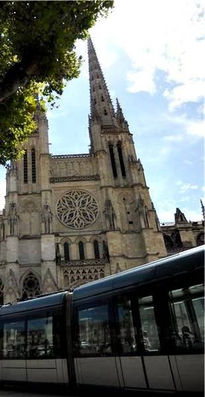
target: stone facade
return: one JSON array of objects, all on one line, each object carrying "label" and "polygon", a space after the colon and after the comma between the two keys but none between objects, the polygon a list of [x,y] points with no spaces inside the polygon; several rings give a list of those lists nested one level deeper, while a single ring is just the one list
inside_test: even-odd
[{"label": "stone facade", "polygon": [[115,112],[91,39],[88,44],[91,111],[89,121],[89,132],[91,144],[90,152],[86,154],[52,156],[49,152],[48,137],[48,123],[45,115],[38,109],[35,116],[38,128],[25,145],[25,154],[21,160],[11,163],[7,170],[7,185],[5,209],[0,217],[0,302],[10,302],[20,299],[69,288],[136,266],[143,264],[167,255],[166,249],[156,212],[150,197],[141,161],[136,156],[133,139],[119,103]]},{"label": "stone facade", "polygon": [[197,246],[204,244],[204,209],[203,204],[201,201],[202,206],[203,220],[197,222],[187,221],[186,217],[179,208],[176,208],[176,212],[174,216],[176,220],[172,223],[167,223],[161,224],[161,230],[163,234],[165,245],[167,250],[167,254],[170,255]]}]

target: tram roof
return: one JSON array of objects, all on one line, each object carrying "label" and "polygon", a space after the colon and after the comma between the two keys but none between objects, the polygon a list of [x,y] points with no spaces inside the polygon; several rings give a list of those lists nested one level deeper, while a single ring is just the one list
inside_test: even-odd
[{"label": "tram roof", "polygon": [[44,295],[26,300],[24,301],[16,302],[12,304],[9,303],[2,306],[0,306],[0,317],[4,315],[19,313],[23,313],[24,311],[40,309],[58,306],[62,304],[66,292],[57,292],[59,293],[55,293]]},{"label": "tram roof", "polygon": [[151,262],[147,264],[141,265],[101,279],[77,287],[73,292],[73,300],[75,301],[93,296],[96,296],[104,293],[108,293],[112,290],[116,290],[136,285],[140,286],[146,283],[154,282],[158,280],[162,280],[170,277],[179,275],[196,269],[203,266],[204,262],[204,256],[203,256],[205,245],[187,250],[180,253]]}]

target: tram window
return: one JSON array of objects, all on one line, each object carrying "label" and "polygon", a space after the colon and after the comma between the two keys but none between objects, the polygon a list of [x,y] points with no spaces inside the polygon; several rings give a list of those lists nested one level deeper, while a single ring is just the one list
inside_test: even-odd
[{"label": "tram window", "polygon": [[0,360],[2,358],[3,354],[3,325],[4,324],[0,323]]},{"label": "tram window", "polygon": [[139,308],[141,323],[142,331],[143,343],[145,351],[151,352],[155,352],[160,350],[160,341],[159,339],[158,330],[156,322],[154,309],[153,298],[152,296],[145,296],[147,297],[142,297],[138,299]]},{"label": "tram window", "polygon": [[27,353],[29,358],[49,358],[54,356],[53,335],[53,319],[51,315],[46,317],[38,318],[28,320],[27,333]]},{"label": "tram window", "polygon": [[177,347],[181,348],[186,351],[194,350],[195,351],[203,347],[204,341],[204,310],[203,289],[203,285],[199,284],[188,288],[178,289],[170,291],[170,296],[173,321],[174,332],[177,337]]},{"label": "tram window", "polygon": [[117,304],[118,317],[119,341],[121,346],[122,352],[123,353],[130,353],[136,351],[136,341],[134,328],[133,321],[133,316],[131,306],[131,301],[129,298],[125,297],[118,303]]},{"label": "tram window", "polygon": [[85,309],[79,310],[78,314],[79,336],[78,334],[79,350],[79,355],[105,355],[111,353],[111,337],[109,324],[108,305],[104,304],[97,306],[91,306]]},{"label": "tram window", "polygon": [[13,358],[11,359],[25,358],[25,322],[23,321],[14,321],[12,322],[4,323],[3,332],[3,358]]}]

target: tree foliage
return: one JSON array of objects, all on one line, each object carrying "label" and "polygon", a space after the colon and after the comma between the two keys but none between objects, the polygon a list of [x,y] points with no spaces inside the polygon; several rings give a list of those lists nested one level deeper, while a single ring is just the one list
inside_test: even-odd
[{"label": "tree foliage", "polygon": [[[113,1],[90,1],[80,0],[78,1],[14,1],[0,2],[0,164],[5,164],[8,159],[15,159],[20,155],[23,141],[36,129],[34,114],[37,104],[37,94],[46,101],[54,103],[57,96],[61,95],[66,82],[78,76],[81,59],[75,54],[75,40],[84,39],[88,37],[88,29],[92,27],[99,16],[106,16],[109,10],[113,5]],[[43,111],[43,99],[40,101]]]}]

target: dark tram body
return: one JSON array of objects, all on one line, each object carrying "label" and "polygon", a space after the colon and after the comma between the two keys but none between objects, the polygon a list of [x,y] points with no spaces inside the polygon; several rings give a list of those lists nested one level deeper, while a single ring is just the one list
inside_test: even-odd
[{"label": "dark tram body", "polygon": [[94,386],[145,391],[188,392],[203,392],[204,322],[203,284],[204,278],[204,246],[203,246],[135,268],[80,286],[72,292],[67,291],[43,296],[14,304],[0,306],[0,382],[50,383],[73,387]]}]

